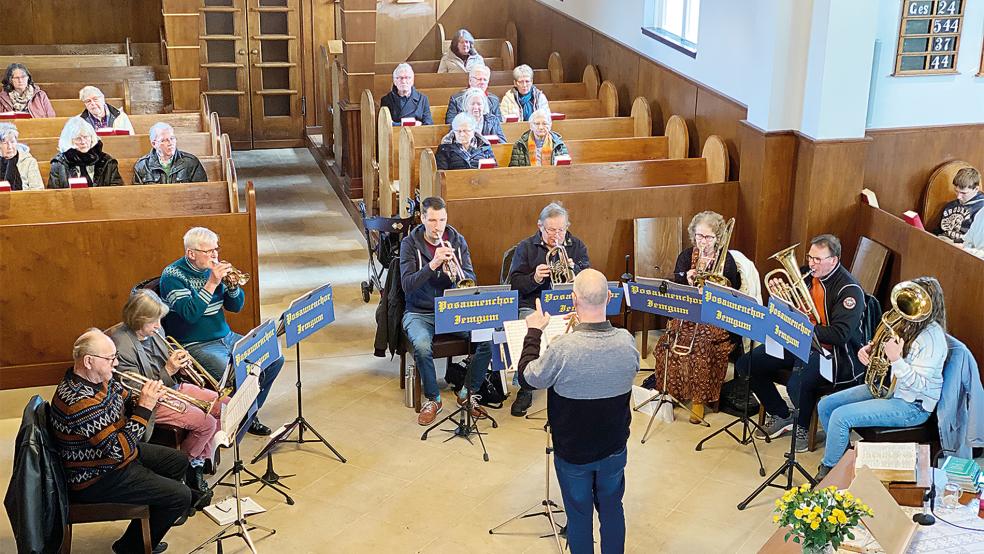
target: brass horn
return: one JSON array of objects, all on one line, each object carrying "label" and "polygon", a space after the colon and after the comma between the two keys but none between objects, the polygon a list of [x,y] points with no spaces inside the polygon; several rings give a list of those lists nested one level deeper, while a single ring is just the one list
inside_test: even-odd
[{"label": "brass horn", "polygon": [[[735,222],[735,218],[730,218],[725,225],[722,241],[717,249],[713,264],[709,267],[698,267],[693,278],[694,286],[701,287],[707,282],[731,288],[733,285],[728,278],[724,276],[724,268],[726,261]],[[691,354],[699,323],[696,323],[690,337],[689,344],[685,345],[680,343],[679,323],[677,325],[677,331],[670,349],[676,356],[685,356]]]},{"label": "brass horn", "polygon": [[[929,318],[933,310],[932,300],[928,292],[921,286],[911,281],[902,281],[893,287],[890,300],[893,308],[884,313],[881,321],[874,334],[871,344],[869,364],[865,376],[865,382],[874,398],[887,398],[893,393],[896,385],[896,378],[891,373],[891,365],[884,353],[884,343],[898,336],[900,329],[905,322],[921,322]],[[901,337],[907,341],[916,337]]]},{"label": "brass horn", "polygon": [[452,258],[444,262],[442,268],[455,284],[455,288],[467,288],[477,286],[474,280],[467,277],[458,258],[450,244],[439,238],[439,245],[443,247],[451,248],[452,252]]},{"label": "brass horn", "polygon": [[563,244],[563,240],[559,240],[556,245],[553,246],[546,252],[545,263],[549,268],[552,289],[561,284],[572,284],[575,277],[572,267],[572,263]]},{"label": "brass horn", "polygon": [[[211,409],[211,403],[197,399],[172,389],[164,387],[163,395],[158,402],[180,413],[186,412],[189,406],[193,406],[197,407],[207,414]],[[113,368],[113,372],[119,379],[120,384],[138,397],[141,392],[143,385],[152,379],[134,372],[114,370]]]},{"label": "brass horn", "polygon": [[[805,275],[801,273],[796,258],[795,249],[800,245],[797,243],[774,254],[769,257],[778,261],[783,267],[782,269],[775,269],[767,273],[764,280],[770,295],[784,301],[803,313],[812,317],[815,323],[820,323],[820,316],[809,289],[805,283]],[[779,283],[773,284],[773,275]]]},{"label": "brass horn", "polygon": [[[230,269],[228,273],[223,277],[222,281],[225,286],[229,288],[240,287],[244,286],[250,280],[251,276],[249,273],[241,271],[230,264]],[[229,264],[226,260],[219,263]],[[236,283],[232,283],[234,279]]]},{"label": "brass horn", "polygon": [[181,369],[181,373],[189,378],[193,384],[202,388],[208,388],[219,393],[219,383],[187,350],[178,340],[171,336],[166,336],[165,341],[168,351],[169,356],[174,352],[178,350],[184,350],[188,355],[188,360]]}]

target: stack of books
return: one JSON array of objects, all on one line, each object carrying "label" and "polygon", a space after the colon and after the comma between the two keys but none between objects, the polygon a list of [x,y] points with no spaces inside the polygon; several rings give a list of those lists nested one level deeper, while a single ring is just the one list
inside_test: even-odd
[{"label": "stack of books", "polygon": [[958,484],[964,492],[976,495],[981,491],[982,472],[981,468],[974,460],[949,456],[945,460],[941,468],[946,472],[949,482]]}]

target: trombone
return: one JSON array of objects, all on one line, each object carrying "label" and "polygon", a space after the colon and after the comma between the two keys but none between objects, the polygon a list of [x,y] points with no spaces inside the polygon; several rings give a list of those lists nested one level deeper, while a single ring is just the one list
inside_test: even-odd
[{"label": "trombone", "polygon": [[[185,413],[189,406],[194,406],[200,409],[207,414],[211,411],[211,403],[197,399],[170,388],[165,387],[162,396],[158,402],[180,413]],[[154,380],[134,372],[126,372],[113,369],[113,373],[118,377],[121,385],[139,397],[144,384]]]},{"label": "trombone", "polygon": [[[188,361],[181,368],[181,373],[188,377],[194,385],[204,388],[208,388],[219,393],[219,384],[215,378],[188,352]],[[165,336],[165,342],[169,356],[178,350],[183,350],[187,353],[186,348],[172,336]]]},{"label": "trombone", "polygon": [[443,240],[443,238],[438,238],[439,246],[452,249],[452,258],[444,262],[442,268],[455,284],[455,288],[466,288],[476,286],[476,282],[472,279],[468,278],[464,272],[461,264],[451,245]]}]

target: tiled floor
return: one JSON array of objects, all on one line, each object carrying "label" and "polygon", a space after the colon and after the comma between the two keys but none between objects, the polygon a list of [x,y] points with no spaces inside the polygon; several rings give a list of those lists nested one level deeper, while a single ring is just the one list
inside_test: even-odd
[{"label": "tiled floor", "polygon": [[[506,408],[496,414],[501,425],[484,436],[492,461],[483,463],[480,447],[458,439],[443,444],[439,435],[422,442],[413,411],[404,407],[398,383],[398,360],[372,357],[375,303],[363,304],[358,283],[365,278],[366,253],[361,237],[306,150],[274,150],[235,154],[240,179],[256,181],[258,201],[261,300],[263,317],[275,317],[296,296],[328,280],[334,284],[336,322],[302,344],[305,416],[349,461],[343,465],[319,444],[281,446],[274,459],[279,474],[298,474],[286,481],[296,502],[290,507],[275,493],[252,486],[243,489],[269,510],[251,519],[278,532],[269,538],[254,534],[260,552],[526,552],[555,552],[552,541],[537,537],[549,529],[543,517],[512,524],[509,535],[490,535],[487,530],[540,501],[544,491],[544,435],[538,422],[510,417]],[[625,498],[629,552],[755,552],[773,531],[770,514],[778,489],[767,490],[743,512],[734,506],[761,482],[751,447],[739,446],[729,438],[716,438],[699,453],[693,447],[709,430],[689,424],[679,412],[676,423],[657,423],[646,445],[639,444],[649,417],[636,413],[632,426]],[[13,459],[13,443],[24,401],[35,392],[50,398],[51,388],[0,392],[0,478],[6,491]],[[292,419],[296,412],[293,351],[261,417],[272,426]],[[168,533],[169,552],[187,552],[219,529],[202,514]],[[77,526],[74,544],[76,552],[106,552],[123,527],[122,523]],[[761,446],[768,472],[775,470],[789,444],[787,440]],[[15,551],[7,517],[0,522],[0,553]],[[243,441],[243,455],[251,458],[264,443],[250,435]],[[815,453],[800,456],[805,468],[815,468],[820,456]],[[732,419],[728,415],[712,414],[708,418],[714,429]],[[225,552],[245,552],[240,541],[227,541]],[[543,395],[538,393],[534,409],[543,405]],[[227,467],[232,456],[226,450],[222,459]],[[262,474],[263,462],[251,468]]]}]

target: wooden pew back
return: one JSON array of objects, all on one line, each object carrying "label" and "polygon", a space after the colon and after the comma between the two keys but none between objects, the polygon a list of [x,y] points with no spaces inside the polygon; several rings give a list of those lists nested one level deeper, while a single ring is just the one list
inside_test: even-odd
[{"label": "wooden pew back", "polygon": [[[209,122],[203,118],[200,113],[189,112],[188,113],[148,114],[128,115],[136,133],[141,134],[148,134],[150,127],[157,122],[165,122],[171,125],[178,135],[210,131]],[[62,130],[69,117],[24,119],[12,121],[17,126],[20,142],[26,142],[31,139],[56,137],[60,136]],[[73,115],[81,114],[81,109]]]},{"label": "wooden pew back", "polygon": [[94,86],[100,89],[107,98],[122,98],[125,96],[124,87],[125,80],[117,81],[95,82],[69,82],[63,81],[43,83],[36,81],[36,84],[43,89],[50,99],[78,99],[80,90],[86,86]]},{"label": "wooden pew back", "polygon": [[136,43],[128,41],[121,43],[62,44],[0,45],[0,56],[39,56],[62,55],[104,55],[108,54],[127,55],[131,63],[136,65],[149,64],[161,64],[160,43]]},{"label": "wooden pew back", "polygon": [[[436,74],[440,64],[440,59],[435,59],[431,60],[411,60],[404,62],[384,62],[376,63],[375,68],[376,75],[382,74],[391,76],[396,66],[400,63],[409,63],[416,74]],[[503,59],[500,57],[485,57],[485,65],[494,71],[504,71]]]},{"label": "wooden pew back", "polygon": [[[468,86],[468,75],[464,73],[415,73],[415,81],[414,85],[418,90],[438,88],[455,88],[459,90]],[[392,89],[393,84],[392,73],[375,74],[373,90],[376,97],[380,99]],[[508,85],[513,85],[513,78],[512,71],[492,71],[490,78],[490,86]],[[534,74],[534,82],[538,87],[542,84],[561,81],[553,81],[548,69],[535,69]]]},{"label": "wooden pew back", "polygon": [[[557,113],[563,113],[567,119],[581,119],[611,117],[616,117],[618,113],[617,106],[617,93],[613,93],[615,98],[614,102],[606,100],[608,98],[605,85],[611,85],[614,90],[614,85],[607,81],[602,86],[600,99],[561,100],[549,101],[551,111]],[[448,105],[431,105],[432,118],[437,123],[444,122]]]},{"label": "wooden pew back", "polygon": [[[57,117],[70,117],[79,115],[85,107],[76,94],[76,98],[52,98],[50,101]],[[122,97],[107,97],[105,102],[115,107],[122,107],[125,112],[129,113],[129,108]]]},{"label": "wooden pew back", "polygon": [[[199,158],[208,177],[208,181],[216,182],[225,180],[227,176],[222,160],[219,156],[209,156]],[[130,185],[134,183],[134,166],[139,158],[124,158],[117,160],[119,167],[119,171],[123,180],[126,185]],[[47,184],[50,171],[50,161],[39,161],[39,168],[43,181]]]},{"label": "wooden pew back", "polygon": [[79,82],[83,81],[102,82],[125,79],[131,81],[163,81],[168,79],[169,71],[167,66],[155,65],[137,65],[122,67],[37,67],[29,65],[33,80],[38,83],[55,82]]},{"label": "wooden pew back", "polygon": [[[118,159],[129,158],[138,158],[148,153],[151,147],[148,135],[133,135],[131,136],[114,136],[102,137],[104,151],[111,156]],[[215,140],[208,131],[198,133],[186,133],[181,135],[178,140],[178,148],[200,157],[218,155],[215,149]],[[29,146],[33,156],[39,160],[52,159],[58,152],[58,137],[46,137],[20,141]]]},{"label": "wooden pew back", "polygon": [[129,60],[126,54],[53,54],[49,55],[0,55],[0,66],[5,68],[12,63],[22,63],[32,71],[32,77],[35,68],[59,68],[124,67],[129,65]]}]

